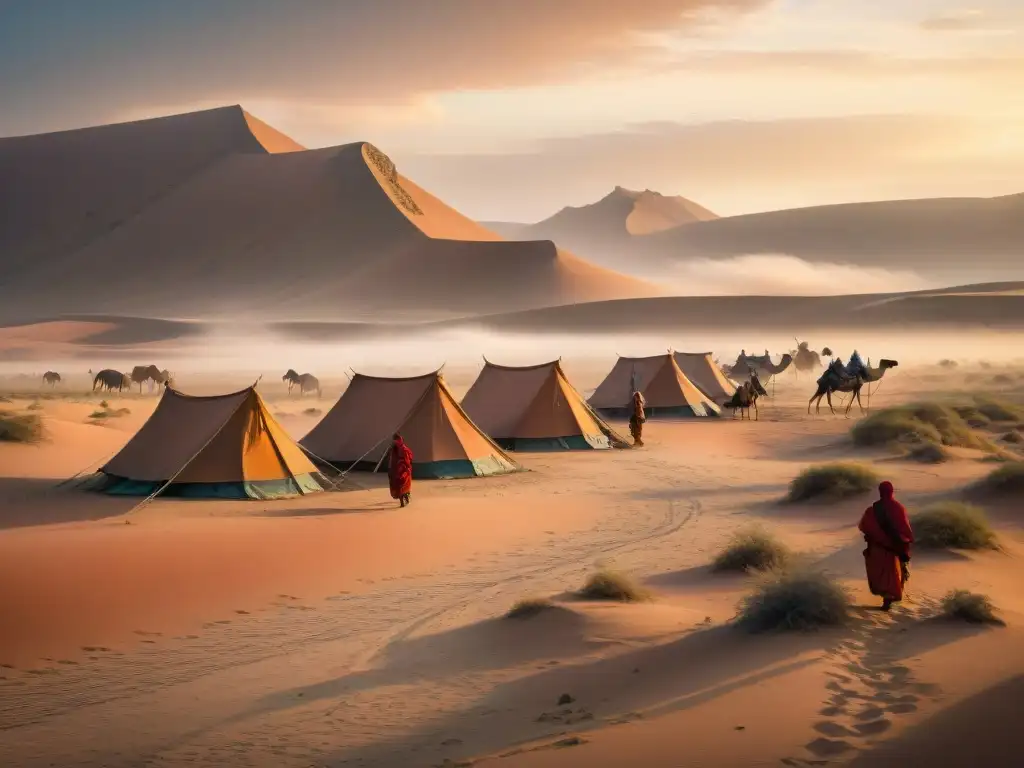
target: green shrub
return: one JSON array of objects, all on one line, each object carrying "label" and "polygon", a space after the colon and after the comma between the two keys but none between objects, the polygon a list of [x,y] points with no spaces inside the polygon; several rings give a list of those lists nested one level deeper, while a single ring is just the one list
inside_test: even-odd
[{"label": "green shrub", "polygon": [[941,610],[944,617],[976,624],[989,624],[1004,625],[1005,623],[998,617],[991,601],[987,596],[971,592],[967,590],[953,590],[943,598]]},{"label": "green shrub", "polygon": [[952,501],[947,501],[930,505],[912,517],[911,521],[916,545],[926,548],[937,549],[973,549],[996,548],[996,537],[987,520],[983,510],[973,505]]},{"label": "green shrub", "polygon": [[43,438],[45,433],[42,420],[38,414],[16,414],[8,412],[0,412],[0,441],[27,443],[34,443],[39,441]]},{"label": "green shrub", "polygon": [[879,479],[873,471],[861,465],[849,463],[834,463],[807,468],[791,481],[787,498],[790,502],[799,502],[817,498],[840,499],[861,494],[871,490],[878,485]]},{"label": "green shrub", "polygon": [[[871,414],[853,427],[851,435],[856,445],[868,447],[886,445],[892,443],[937,443],[949,446],[983,449],[989,447],[987,441],[975,434],[956,409],[933,403],[925,403],[891,408]],[[976,418],[973,411],[963,411],[971,418]],[[978,409],[977,414],[984,417]]]},{"label": "green shrub", "polygon": [[762,527],[754,526],[735,533],[723,551],[719,553],[713,562],[712,569],[717,572],[735,572],[764,571],[784,568],[792,561],[792,552]]},{"label": "green shrub", "polygon": [[1018,461],[1006,461],[975,485],[976,490],[991,494],[1001,495],[1012,494],[1024,494],[1024,462]]},{"label": "green shrub", "polygon": [[806,631],[822,627],[842,625],[849,618],[850,598],[842,585],[824,573],[806,569],[798,569],[791,571],[774,571],[764,574],[756,588],[741,601],[736,622],[738,626],[752,632],[760,632],[776,630],[791,630]]},{"label": "green shrub", "polygon": [[578,593],[579,597],[590,600],[604,600],[626,602],[638,602],[650,599],[650,594],[638,585],[629,577],[619,572],[607,569],[602,569],[590,576],[583,587]]},{"label": "green shrub", "polygon": [[506,618],[513,619],[523,619],[532,617],[555,607],[551,600],[544,598],[531,597],[518,600],[508,611],[505,615]]}]

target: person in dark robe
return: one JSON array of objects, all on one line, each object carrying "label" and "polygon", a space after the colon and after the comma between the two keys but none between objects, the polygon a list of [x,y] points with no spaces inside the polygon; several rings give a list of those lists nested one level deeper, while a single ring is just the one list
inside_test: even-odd
[{"label": "person in dark robe", "polygon": [[413,456],[411,449],[407,446],[399,433],[395,433],[389,453],[388,473],[391,497],[400,501],[400,508],[408,505],[411,501],[412,468]]},{"label": "person in dark robe", "polygon": [[893,603],[902,601],[905,583],[909,578],[909,561],[914,538],[905,507],[894,498],[894,488],[891,482],[885,481],[879,485],[879,500],[866,510],[858,524],[868,547],[863,551],[868,581],[871,593],[883,599],[882,610],[889,611]]},{"label": "person in dark robe", "polygon": [[644,412],[645,401],[642,394],[638,391],[634,391],[632,398],[632,412],[629,421],[629,429],[635,446],[643,447],[642,435],[643,425],[646,420],[645,411]]}]

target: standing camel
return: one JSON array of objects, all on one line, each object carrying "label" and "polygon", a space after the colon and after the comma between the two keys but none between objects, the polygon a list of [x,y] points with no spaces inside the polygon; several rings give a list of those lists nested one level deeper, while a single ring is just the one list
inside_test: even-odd
[{"label": "standing camel", "polygon": [[791,353],[793,360],[793,368],[796,373],[814,371],[821,367],[821,357],[818,352],[810,349],[807,341],[798,341],[798,348]]},{"label": "standing camel", "polygon": [[62,381],[60,374],[52,371],[48,371],[44,373],[42,379],[44,383],[48,384],[53,387]]},{"label": "standing camel", "polygon": [[288,392],[291,394],[293,387],[298,384],[300,397],[306,392],[316,392],[318,398],[321,394],[321,389],[319,380],[314,375],[309,373],[297,374],[294,369],[289,369],[283,377],[282,375],[282,381],[288,382]]},{"label": "standing camel", "polygon": [[783,354],[778,364],[772,362],[770,353],[766,350],[763,356],[747,355],[743,350],[730,370],[731,375],[738,376],[746,375],[750,372],[756,372],[759,377],[764,377],[770,380],[774,376],[781,374],[793,364],[794,360],[793,355],[789,353]]},{"label": "standing camel", "polygon": [[751,369],[749,380],[742,383],[730,399],[724,403],[724,407],[733,409],[733,419],[739,409],[741,419],[745,417],[749,420],[749,412],[752,407],[755,413],[755,420],[759,420],[759,414],[756,403],[760,396],[767,394],[756,372]]},{"label": "standing camel", "polygon": [[133,383],[138,384],[141,395],[143,383],[149,382],[148,389],[152,393],[156,385],[164,384],[170,381],[170,375],[167,370],[160,370],[153,364],[146,366],[135,366],[130,374],[130,378]]},{"label": "standing camel", "polygon": [[854,401],[856,401],[862,413],[866,412],[861,401],[860,392],[864,384],[881,380],[887,370],[898,366],[898,362],[893,360],[881,359],[878,368],[865,366],[857,373],[850,375],[840,361],[836,359],[818,380],[816,391],[809,401],[808,406],[808,415],[811,411],[811,404],[815,403],[815,412],[820,413],[820,402],[822,398],[826,398],[831,411],[835,414],[831,396],[832,392],[853,393],[844,413],[848,416]]},{"label": "standing camel", "polygon": [[93,383],[93,392],[99,385],[102,390],[112,391],[116,388],[119,392],[127,389],[130,391],[132,383],[130,376],[112,369],[103,369],[94,376]]}]

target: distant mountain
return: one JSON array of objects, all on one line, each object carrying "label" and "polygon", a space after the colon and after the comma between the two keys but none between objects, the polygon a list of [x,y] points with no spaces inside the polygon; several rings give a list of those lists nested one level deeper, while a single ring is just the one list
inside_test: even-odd
[{"label": "distant mountain", "polygon": [[279,319],[461,315],[659,293],[653,285],[594,266],[544,240],[512,243],[465,217],[399,174],[388,155],[366,142],[309,150],[235,106],[162,118],[41,135],[0,139],[0,188],[11,192],[0,199],[0,321],[59,314],[112,314],[151,317],[217,317],[246,315]]}]

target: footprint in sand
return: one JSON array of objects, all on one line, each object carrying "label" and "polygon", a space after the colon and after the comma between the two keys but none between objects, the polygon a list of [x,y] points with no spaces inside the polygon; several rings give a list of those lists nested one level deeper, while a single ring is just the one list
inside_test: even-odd
[{"label": "footprint in sand", "polygon": [[826,736],[832,737],[851,736],[856,736],[855,732],[839,723],[832,721],[823,721],[814,725],[814,729]]},{"label": "footprint in sand", "polygon": [[854,727],[861,736],[874,736],[888,731],[891,727],[892,723],[887,719],[883,717],[879,719],[867,722],[857,723]]},{"label": "footprint in sand", "polygon": [[240,609],[236,609],[234,612],[239,615],[250,615],[250,611]]},{"label": "footprint in sand", "polygon": [[111,652],[111,649],[106,647],[100,646],[84,646],[79,649],[83,651],[89,653],[107,653]]},{"label": "footprint in sand", "polygon": [[162,637],[162,633],[158,632],[153,632],[142,630],[135,630],[134,634],[145,637]]},{"label": "footprint in sand", "polygon": [[809,743],[805,746],[811,753],[819,757],[834,757],[855,749],[851,744],[843,740],[824,738],[819,738]]},{"label": "footprint in sand", "polygon": [[79,662],[72,660],[63,659],[58,661],[58,664],[65,665],[78,665]]}]

